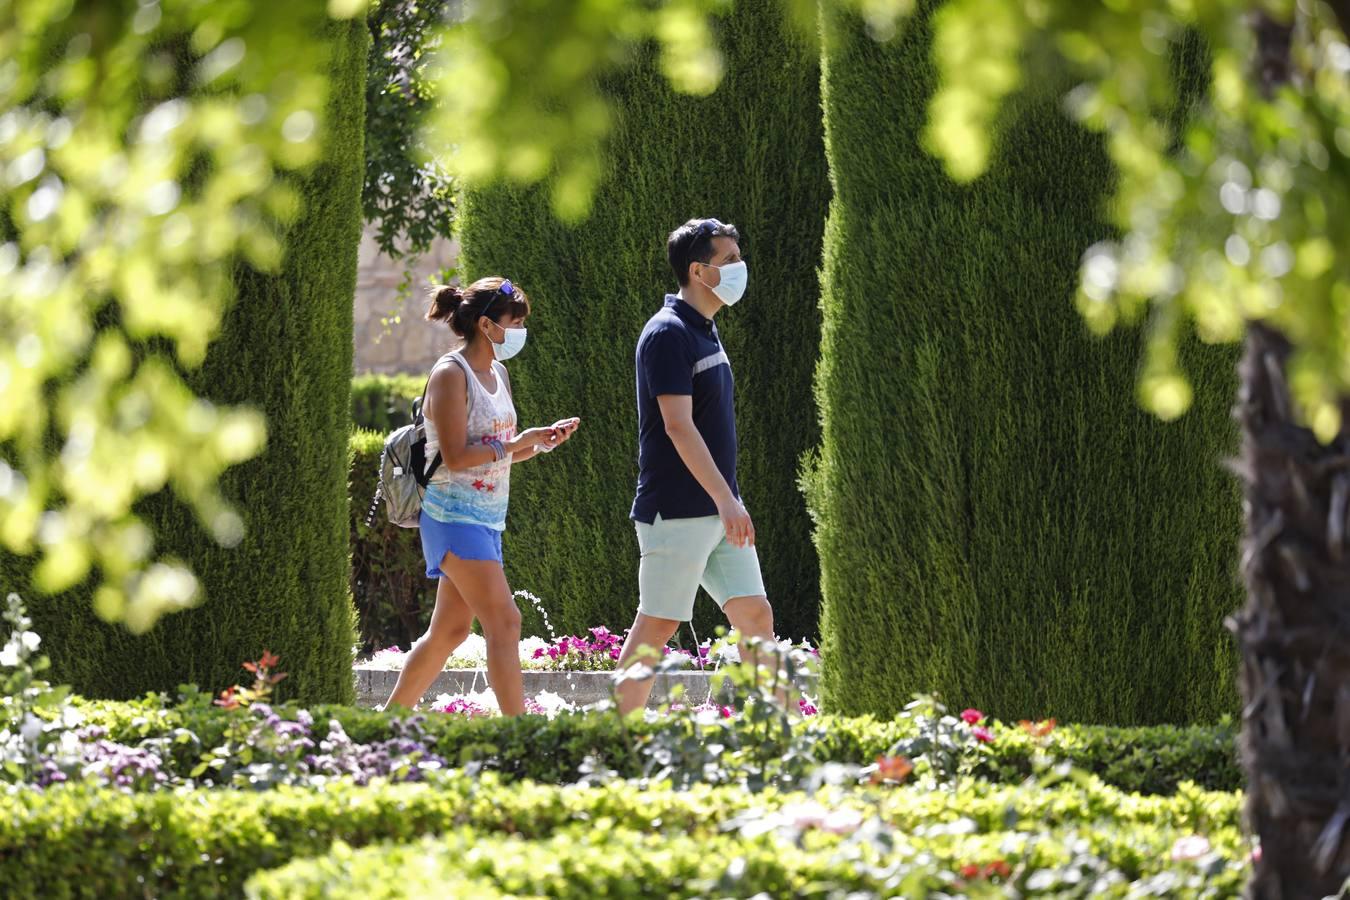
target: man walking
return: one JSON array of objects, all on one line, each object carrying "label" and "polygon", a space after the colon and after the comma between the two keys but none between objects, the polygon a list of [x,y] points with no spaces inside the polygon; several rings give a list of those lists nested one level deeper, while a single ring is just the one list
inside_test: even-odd
[{"label": "man walking", "polygon": [[[742,299],[747,283],[747,267],[741,256],[737,228],[714,219],[693,219],[676,229],[667,239],[667,256],[680,288],[647,323],[637,344],[636,369],[639,428],[639,480],[631,517],[635,521],[641,554],[639,609],[618,663],[621,670],[645,658],[639,649],[664,647],[682,622],[691,620],[697,590],[702,584],[743,637],[773,640],[773,613],[766,596],[756,550],[754,525],[740,497],[736,476],[737,443],[731,366],[713,321],[718,312]],[[645,705],[651,691],[651,679],[627,680],[619,686],[618,703],[621,714]],[[741,658],[755,662],[743,645]]]}]

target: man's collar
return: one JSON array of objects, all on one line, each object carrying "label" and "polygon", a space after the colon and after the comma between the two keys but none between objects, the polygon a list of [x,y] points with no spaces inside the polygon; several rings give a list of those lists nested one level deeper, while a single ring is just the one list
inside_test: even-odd
[{"label": "man's collar", "polygon": [[685,300],[674,294],[667,294],[665,301],[665,306],[673,309],[680,318],[688,324],[709,329],[713,328],[713,321],[702,314]]}]

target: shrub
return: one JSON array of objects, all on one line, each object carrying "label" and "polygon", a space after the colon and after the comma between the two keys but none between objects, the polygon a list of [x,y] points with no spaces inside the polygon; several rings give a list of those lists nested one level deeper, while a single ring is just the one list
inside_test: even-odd
[{"label": "shrub", "polygon": [[816,387],[824,429],[819,461],[808,479],[822,569],[823,698],[836,711],[890,715],[915,691],[937,690],[1007,718],[1045,717],[1120,724],[1209,721],[1236,710],[1235,653],[1221,623],[1240,597],[1233,564],[1240,517],[1236,486],[1217,464],[1236,442],[1226,411],[1233,390],[1233,352],[1189,347],[1184,367],[1194,378],[1197,406],[1184,420],[1163,425],[1138,408],[1134,398],[1139,339],[1124,333],[1092,340],[1071,303],[1080,256],[1109,230],[1099,211],[1113,175],[1100,140],[1065,119],[1050,75],[1008,115],[987,175],[967,187],[953,184],[921,143],[934,83],[929,16],[938,3],[927,1],[894,42],[876,42],[860,17],[833,8],[825,15],[823,89],[833,194],[822,269],[824,336]]},{"label": "shrub", "polygon": [[1234,830],[1229,828],[1206,866],[1168,859],[1177,835],[1164,829],[1144,829],[1143,835],[1103,829],[1088,836],[1069,829],[1037,836],[996,833],[965,838],[920,837],[901,847],[855,842],[830,833],[806,833],[805,846],[775,832],[746,835],[651,834],[642,830],[573,826],[539,842],[512,836],[488,836],[466,829],[404,845],[353,851],[343,844],[317,860],[300,860],[276,872],[260,873],[248,883],[250,898],[341,898],[429,896],[448,883],[483,897],[519,896],[645,898],[657,884],[667,897],[1002,896],[1071,896],[1112,892],[1119,896],[1179,891],[1187,895],[1236,896],[1243,878],[1242,852]]},{"label": "shrub", "polygon": [[[188,509],[166,494],[151,498],[140,511],[153,529],[159,549],[191,562],[205,598],[199,607],[164,618],[155,629],[139,638],[96,617],[87,594],[78,593],[34,604],[32,614],[52,662],[52,678],[90,696],[130,697],[190,680],[214,690],[234,683],[239,664],[267,648],[281,654],[291,675],[283,690],[307,702],[352,700],[351,662],[354,620],[347,584],[347,446],[352,350],[352,311],[360,217],[364,83],[369,38],[364,21],[332,22],[321,23],[331,55],[324,158],[295,185],[304,207],[285,234],[285,255],[279,275],[264,275],[241,263],[236,272],[238,295],[200,369],[186,375],[187,384],[201,397],[224,404],[252,404],[266,414],[270,436],[262,456],[227,471],[220,481],[222,493],[236,504],[243,519],[243,536],[237,547],[219,547]],[[5,574],[24,584],[28,573],[5,565]]]},{"label": "shrub", "polygon": [[350,569],[350,588],[357,615],[361,644],[366,652],[395,645],[406,648],[424,632],[434,610],[437,580],[427,578],[418,530],[402,528],[389,522],[382,502],[371,512],[378,480],[380,458],[385,434],[358,429],[351,438],[349,526],[351,554]]},{"label": "shrub", "polygon": [[[1099,784],[1028,790],[972,782],[952,791],[897,788],[843,790],[825,787],[812,796],[697,786],[680,792],[658,784],[639,791],[626,781],[594,787],[504,783],[491,774],[443,774],[424,784],[328,784],[322,791],[284,787],[265,792],[203,790],[141,794],[73,787],[0,796],[0,881],[18,896],[236,896],[250,874],[325,851],[337,840],[349,845],[410,841],[424,835],[453,831],[445,847],[423,846],[439,877],[458,861],[470,868],[445,879],[487,875],[509,893],[551,894],[550,880],[570,873],[585,887],[583,869],[594,868],[601,884],[615,885],[614,867],[633,866],[634,887],[656,883],[677,888],[688,880],[726,872],[730,861],[744,851],[759,865],[803,866],[839,878],[885,878],[850,859],[846,846],[813,825],[822,811],[838,811],[841,832],[871,820],[885,830],[908,834],[944,868],[1016,854],[1020,848],[1034,866],[1060,865],[1085,851],[1069,842],[1070,834],[1130,880],[1166,869],[1168,850],[1178,836],[1200,832],[1230,859],[1239,857],[1240,797],[1185,788],[1175,797],[1139,798]],[[254,881],[255,896],[289,887],[305,897],[296,878],[334,877],[333,859]],[[802,832],[801,861],[773,836],[750,837],[781,828]],[[904,852],[854,847],[880,861],[912,865]],[[418,896],[400,877],[371,896]],[[765,882],[774,896],[795,896],[791,880]],[[963,829],[929,827],[959,819],[970,823]],[[406,850],[376,849],[396,863]],[[467,841],[480,846],[476,853],[453,853]],[[353,885],[372,888],[353,868]],[[695,855],[716,863],[716,869],[696,864]],[[717,895],[743,894],[726,886]],[[475,858],[498,860],[491,864],[466,862]],[[580,896],[610,895],[599,888]],[[781,868],[764,877],[784,878]]]},{"label": "shrub", "polygon": [[[674,93],[661,72],[657,47],[644,48],[634,65],[605,84],[617,116],[602,162],[602,179],[589,220],[569,228],[553,219],[545,191],[498,187],[468,191],[462,209],[463,271],[468,279],[496,273],[514,278],[536,301],[529,346],[511,368],[522,421],[533,425],[576,414],[584,420],[579,437],[560,452],[513,472],[511,522],[505,541],[509,579],[559,605],[553,622],[560,632],[580,633],[597,624],[621,631],[636,611],[638,556],[634,529],[628,519],[637,477],[634,349],[640,329],[675,282],[664,257],[667,232],[694,215],[714,215],[741,227],[752,273],[748,297],[717,322],[736,372],[740,486],[756,523],[759,551],[779,635],[815,639],[819,579],[805,503],[795,484],[800,457],[818,438],[809,374],[817,353],[820,317],[814,280],[829,189],[819,127],[819,79],[815,43],[791,31],[776,2],[745,0],[715,25],[727,72],[717,92],[703,99]],[[696,608],[694,627],[702,639],[725,620],[705,597]]]},{"label": "shrub", "polygon": [[426,375],[421,374],[361,374],[353,378],[351,388],[351,420],[354,428],[370,430],[384,435],[410,422],[413,400],[420,397],[424,388]]}]

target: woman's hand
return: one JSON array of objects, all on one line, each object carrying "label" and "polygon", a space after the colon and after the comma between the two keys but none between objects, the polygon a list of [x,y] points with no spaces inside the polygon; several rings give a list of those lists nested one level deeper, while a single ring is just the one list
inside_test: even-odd
[{"label": "woman's hand", "polygon": [[575,433],[581,421],[579,417],[572,417],[554,423],[549,430],[554,435],[555,439],[551,445],[546,445],[551,449],[564,443]]},{"label": "woman's hand", "polygon": [[580,419],[576,417],[558,421],[551,426],[528,429],[507,445],[508,452],[512,454],[535,451],[549,452],[570,438],[580,424]]},{"label": "woman's hand", "polygon": [[553,436],[553,429],[546,427],[530,428],[518,434],[516,438],[506,444],[507,454],[514,454],[531,450],[536,446],[553,446],[548,441],[556,440]]}]

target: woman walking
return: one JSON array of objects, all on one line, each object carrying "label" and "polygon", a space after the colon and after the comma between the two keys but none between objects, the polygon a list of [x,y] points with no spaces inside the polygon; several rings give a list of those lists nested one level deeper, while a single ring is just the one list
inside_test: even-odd
[{"label": "woman walking", "polygon": [[519,433],[509,377],[503,362],[518,353],[526,342],[525,321],[531,311],[527,295],[505,279],[488,276],[463,289],[444,285],[434,289],[426,319],[445,322],[464,342],[460,348],[442,357],[431,371],[424,402],[428,460],[439,451],[443,462],[432,475],[423,500],[420,526],[427,576],[439,579],[435,606],[428,630],[414,644],[387,705],[415,706],[455,649],[467,638],[474,618],[480,622],[486,642],[488,679],[504,715],[517,715],[525,710],[518,647],[521,619],[502,567],[502,537],[506,521],[511,466],[552,450],[571,437],[581,420],[572,418]]}]

